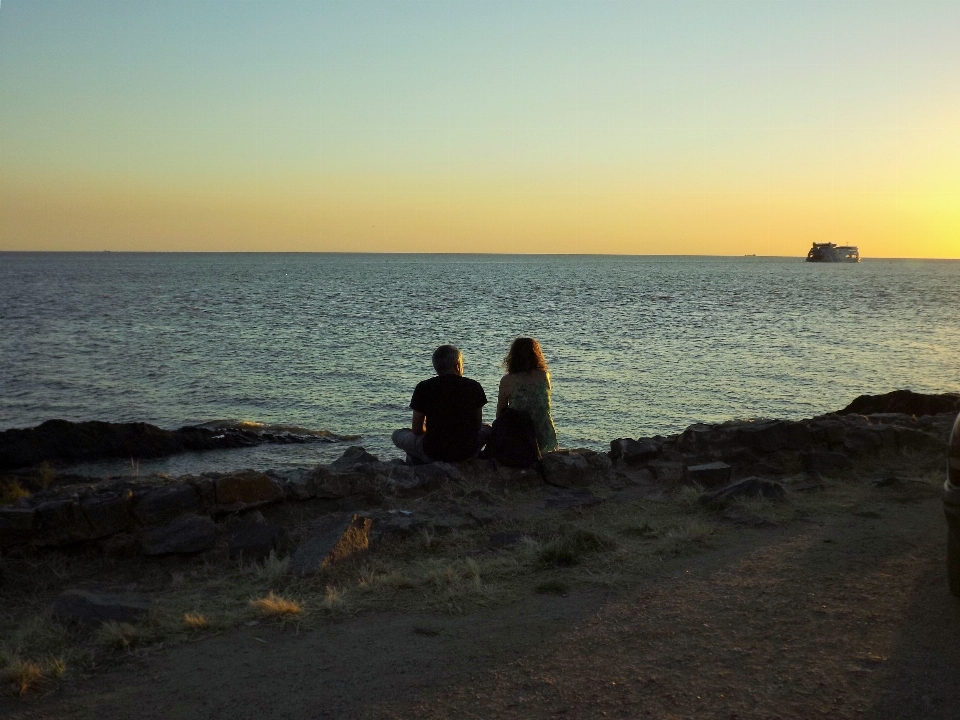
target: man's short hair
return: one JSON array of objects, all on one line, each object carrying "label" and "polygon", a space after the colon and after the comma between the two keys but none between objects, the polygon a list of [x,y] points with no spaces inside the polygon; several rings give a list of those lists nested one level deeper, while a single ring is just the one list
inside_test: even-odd
[{"label": "man's short hair", "polygon": [[447,344],[439,347],[434,351],[432,358],[433,367],[439,375],[456,369],[462,357],[460,350],[454,345]]}]

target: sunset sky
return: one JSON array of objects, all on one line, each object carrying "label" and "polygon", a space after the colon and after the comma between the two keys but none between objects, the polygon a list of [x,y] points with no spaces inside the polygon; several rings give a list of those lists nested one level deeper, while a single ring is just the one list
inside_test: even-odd
[{"label": "sunset sky", "polygon": [[175,2],[2,0],[0,7],[0,250],[228,250],[804,255],[813,240],[859,245],[863,257],[960,257],[960,2],[907,2],[691,2]]}]

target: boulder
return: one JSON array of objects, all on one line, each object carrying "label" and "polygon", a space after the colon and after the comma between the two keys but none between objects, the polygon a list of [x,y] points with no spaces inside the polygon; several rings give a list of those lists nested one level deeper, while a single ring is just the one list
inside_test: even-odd
[{"label": "boulder", "polygon": [[311,499],[315,496],[311,492],[310,482],[312,475],[312,471],[292,471],[292,472],[272,474],[279,483],[286,498],[299,501]]},{"label": "boulder", "polygon": [[661,453],[661,445],[653,441],[641,438],[637,440],[626,438],[621,438],[612,441],[609,456],[612,460],[621,460],[628,464],[642,464],[654,459]]},{"label": "boulder", "polygon": [[180,517],[165,525],[150,530],[144,534],[141,543],[142,550],[147,555],[153,555],[194,553],[210,549],[214,546],[216,539],[216,525],[210,517],[194,515]]},{"label": "boulder", "polygon": [[89,523],[91,528],[91,538],[97,538],[106,537],[120,531],[127,529],[133,524],[130,510],[133,494],[129,489],[110,492],[93,494],[83,498],[80,503],[81,510]]},{"label": "boulder", "polygon": [[412,467],[419,482],[418,491],[430,491],[449,483],[462,483],[466,480],[463,475],[455,465],[444,462],[436,462]]},{"label": "boulder", "polygon": [[830,476],[850,469],[854,463],[845,455],[837,452],[818,451],[800,453],[801,464],[805,473]]},{"label": "boulder", "polygon": [[354,515],[349,517],[326,522],[313,529],[292,554],[290,568],[291,573],[300,575],[319,571],[333,563],[343,560],[368,549],[372,522],[370,518]]},{"label": "boulder", "polygon": [[777,420],[759,420],[754,422],[738,424],[735,433],[736,443],[762,453],[780,450],[803,450],[810,444],[810,433],[806,425],[800,422]]},{"label": "boulder", "polygon": [[960,393],[927,394],[915,393],[907,389],[894,391],[880,395],[861,395],[836,414],[843,415],[851,414],[868,415],[879,413],[900,413],[913,416],[920,416],[947,413],[960,414]]},{"label": "boulder", "polygon": [[278,482],[264,473],[248,470],[221,476],[216,481],[216,497],[218,509],[222,511],[234,511],[266,505],[283,499],[283,490]]},{"label": "boulder", "polygon": [[608,455],[588,449],[556,450],[543,456],[541,463],[543,478],[547,483],[559,487],[585,487],[608,480],[613,476],[611,459]]},{"label": "boulder", "polygon": [[336,460],[330,464],[330,468],[336,471],[350,470],[362,465],[379,462],[377,457],[369,453],[361,446],[351,446]]},{"label": "boulder", "polygon": [[134,596],[79,590],[68,590],[61,594],[52,604],[49,609],[50,615],[58,620],[96,624],[107,622],[136,622],[149,612],[150,604],[147,600]]},{"label": "boulder", "polygon": [[194,487],[188,483],[177,482],[148,490],[145,494],[135,500],[133,511],[134,517],[143,525],[156,525],[164,523],[184,513],[195,513],[198,508],[198,502],[197,493]]},{"label": "boulder", "polygon": [[782,484],[755,477],[751,477],[734,483],[702,493],[699,499],[700,504],[710,507],[722,507],[737,498],[754,497],[760,497],[772,499],[783,499],[786,495],[786,490]]},{"label": "boulder", "polygon": [[658,484],[663,485],[675,485],[681,483],[684,477],[685,468],[685,464],[680,462],[667,460],[655,460],[647,465],[647,469],[652,473]]},{"label": "boulder", "polygon": [[0,507],[0,547],[10,546],[27,542],[32,539],[34,528],[36,511],[32,508],[20,508]]},{"label": "boulder", "polygon": [[390,466],[386,484],[386,489],[389,494],[399,496],[407,496],[415,494],[422,489],[424,482],[426,478],[425,474],[418,474],[415,467],[403,465]]},{"label": "boulder", "polygon": [[697,484],[706,488],[713,488],[723,486],[730,481],[732,470],[731,466],[723,462],[718,461],[709,463],[688,466],[684,466],[683,477],[683,482],[690,484]]},{"label": "boulder", "polygon": [[37,534],[37,543],[43,545],[60,545],[90,539],[92,535],[92,529],[77,500],[70,498],[65,498],[47,501],[37,506],[35,519]]},{"label": "boulder", "polygon": [[317,466],[308,482],[308,491],[315,497],[321,499],[338,499],[356,496],[374,496],[381,492],[387,481],[386,477],[378,473],[381,465],[372,463],[356,466],[353,470],[336,471],[327,466]]},{"label": "boulder", "polygon": [[282,529],[278,526],[268,523],[262,514],[257,512],[249,515],[232,518],[224,524],[224,534],[227,540],[229,551],[232,558],[237,558],[241,557],[246,560],[260,559],[268,556],[271,550],[276,548],[282,535]]}]

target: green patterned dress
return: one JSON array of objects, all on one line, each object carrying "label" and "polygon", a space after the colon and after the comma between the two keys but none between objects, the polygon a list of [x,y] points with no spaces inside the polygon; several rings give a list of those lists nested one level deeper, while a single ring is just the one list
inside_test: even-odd
[{"label": "green patterned dress", "polygon": [[541,453],[553,452],[559,448],[556,432],[551,413],[551,388],[549,381],[543,380],[535,383],[526,383],[518,382],[508,400],[508,407],[524,413],[530,418],[535,428],[537,440]]}]

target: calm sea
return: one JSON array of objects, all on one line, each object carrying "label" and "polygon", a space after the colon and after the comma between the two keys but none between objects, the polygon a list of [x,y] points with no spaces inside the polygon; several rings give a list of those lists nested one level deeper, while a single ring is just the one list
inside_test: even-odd
[{"label": "calm sea", "polygon": [[[918,391],[960,391],[960,261],[867,260],[858,265],[813,265],[796,258],[749,258],[469,255],[0,253],[0,429],[35,425],[47,419],[145,421],[171,428],[216,420],[243,420],[361,435],[360,444],[384,458],[395,457],[388,434],[409,421],[407,406],[414,385],[431,374],[430,355],[436,345],[452,341],[464,351],[466,374],[482,382],[490,401],[484,419],[492,420],[502,357],[513,337],[524,334],[539,338],[553,372],[555,420],[562,445],[605,447],[612,438],[675,432],[694,422],[753,417],[805,417],[840,408],[858,395],[908,387]],[[311,464],[340,454],[343,446],[310,444],[193,455],[141,464],[138,471],[184,472],[235,467],[279,467]],[[85,467],[95,475],[131,469],[129,463]]]}]

